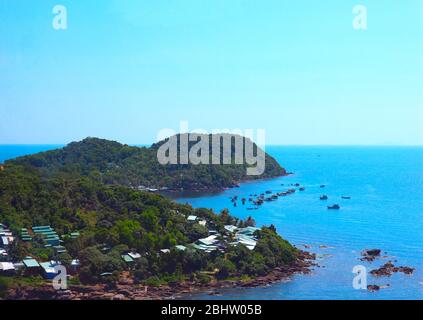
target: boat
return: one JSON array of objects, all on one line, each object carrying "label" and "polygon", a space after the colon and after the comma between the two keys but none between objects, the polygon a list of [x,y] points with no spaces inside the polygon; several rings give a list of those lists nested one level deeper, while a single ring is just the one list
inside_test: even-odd
[{"label": "boat", "polygon": [[305,187],[301,187],[300,186],[299,191],[305,191]]},{"label": "boat", "polygon": [[328,196],[326,195],[322,195],[321,197],[320,195],[320,200],[328,200]]},{"label": "boat", "polygon": [[344,199],[348,199],[348,200],[352,198],[349,196],[343,196],[340,198]]},{"label": "boat", "polygon": [[339,210],[340,208],[341,207],[337,204],[335,204],[331,206],[326,207],[329,209],[334,210]]}]

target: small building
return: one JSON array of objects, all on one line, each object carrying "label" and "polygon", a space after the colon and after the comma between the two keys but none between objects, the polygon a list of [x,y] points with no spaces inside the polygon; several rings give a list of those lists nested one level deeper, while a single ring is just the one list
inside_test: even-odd
[{"label": "small building", "polygon": [[1,224],[0,229],[0,247],[8,247],[14,240],[13,234],[12,233],[5,225]]},{"label": "small building", "polygon": [[134,259],[130,256],[127,254],[123,255],[121,255],[122,259],[126,262],[124,263],[130,264],[134,263]]},{"label": "small building", "polygon": [[201,244],[208,245],[212,245],[217,243],[218,242],[217,237],[216,235],[212,235],[210,236],[209,236],[205,238],[200,239],[196,242],[200,242]]},{"label": "small building", "polygon": [[237,235],[236,238],[236,242],[233,244],[242,244],[248,248],[249,250],[253,250],[255,247],[257,243],[256,240],[252,239],[252,238],[241,235]]},{"label": "small building", "polygon": [[165,253],[170,253],[170,249],[161,249],[160,252],[164,253],[167,254]]},{"label": "small building", "polygon": [[253,236],[256,231],[260,230],[259,228],[253,227],[245,227],[247,228],[243,228],[239,229],[238,233],[241,234],[243,234],[249,236]]},{"label": "small building", "polygon": [[251,227],[247,227],[245,228],[239,229],[235,236],[236,240],[236,242],[232,243],[236,245],[238,244],[242,244],[246,246],[249,250],[253,250],[255,247],[257,243],[257,239],[254,234],[260,228]]},{"label": "small building", "polygon": [[75,273],[79,272],[80,266],[80,260],[78,259],[73,259],[71,262],[71,272]]},{"label": "small building", "polygon": [[219,240],[217,239],[217,235],[211,235],[206,238],[203,238],[198,240],[193,244],[194,248],[207,252],[210,252],[218,249],[219,247]]},{"label": "small building", "polygon": [[74,232],[70,233],[70,235],[71,239],[75,239],[79,237],[80,235],[80,233],[78,232]]},{"label": "small building", "polygon": [[53,246],[53,247],[55,254],[59,254],[66,253],[67,251],[65,247],[60,245],[56,246]]},{"label": "small building", "polygon": [[188,216],[187,220],[191,222],[195,222],[197,220],[197,216],[193,215],[189,215],[191,216]]},{"label": "small building", "polygon": [[51,246],[59,246],[60,244],[60,238],[51,226],[34,226],[33,228],[32,226],[32,231],[37,235],[41,235],[43,238],[46,245]]},{"label": "small building", "polygon": [[28,274],[35,274],[39,272],[40,270],[40,265],[36,260],[31,257],[27,257],[22,261],[25,267],[25,272]]},{"label": "small building", "polygon": [[16,262],[18,263],[14,263],[14,266],[16,271],[22,270],[26,267],[25,266],[22,262]]},{"label": "small building", "polygon": [[199,224],[202,226],[206,226],[207,222],[206,220],[202,220],[198,222],[200,223]]},{"label": "small building", "polygon": [[0,262],[0,274],[5,275],[13,275],[11,274],[15,273],[15,267],[13,263],[9,262]]},{"label": "small building", "polygon": [[22,241],[27,242],[31,242],[33,240],[31,236],[28,232],[27,228],[22,228],[20,232],[20,236]]},{"label": "small building", "polygon": [[140,254],[136,252],[129,252],[128,255],[129,256],[134,260],[139,259],[141,258],[141,254]]},{"label": "small building", "polygon": [[176,245],[175,248],[180,251],[184,251],[188,248],[182,245]]},{"label": "small building", "polygon": [[0,239],[0,246],[5,247],[7,247],[9,245],[9,241],[8,237],[4,236],[1,236]]},{"label": "small building", "polygon": [[239,229],[236,226],[232,225],[226,225],[225,224],[224,229],[231,233],[233,233],[237,231]]},{"label": "small building", "polygon": [[44,262],[40,263],[40,265],[43,271],[43,277],[50,280],[54,278],[58,273],[55,268],[55,267],[60,264],[56,261],[52,261],[48,262]]}]

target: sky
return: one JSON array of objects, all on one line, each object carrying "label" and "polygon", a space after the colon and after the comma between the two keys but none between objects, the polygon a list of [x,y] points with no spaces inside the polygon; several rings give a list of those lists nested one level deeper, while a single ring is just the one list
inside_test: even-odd
[{"label": "sky", "polygon": [[[0,144],[62,144],[92,136],[115,140],[130,144],[148,144],[154,142],[161,129],[170,128],[179,131],[180,121],[188,121],[190,130],[198,128],[208,131],[215,129],[265,129],[266,144],[293,145],[423,145],[423,0],[341,0],[312,1],[308,0],[154,0],[38,0],[0,0]],[[67,8],[67,30],[53,29],[53,7],[59,4]],[[354,8],[358,3],[367,7],[367,30],[353,29]]]}]

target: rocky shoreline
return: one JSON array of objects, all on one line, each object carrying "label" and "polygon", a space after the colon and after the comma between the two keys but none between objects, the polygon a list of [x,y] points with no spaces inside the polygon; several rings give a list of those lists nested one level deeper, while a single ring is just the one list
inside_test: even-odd
[{"label": "rocky shoreline", "polygon": [[269,274],[249,280],[233,280],[215,281],[205,284],[197,282],[188,281],[173,283],[156,287],[139,284],[135,284],[132,279],[126,277],[119,280],[118,283],[111,285],[100,284],[87,286],[77,285],[72,285],[66,290],[62,290],[56,291],[52,286],[47,284],[42,286],[34,287],[18,287],[10,290],[7,295],[6,299],[11,300],[116,300],[158,300],[181,299],[190,295],[203,292],[207,292],[211,294],[218,294],[218,289],[241,287],[255,287],[266,286],[286,279],[295,274],[307,274],[311,273],[311,267],[318,265],[314,262],[317,256],[315,254],[301,251],[299,257],[296,262],[289,266],[275,268]]},{"label": "rocky shoreline", "polygon": [[[411,275],[415,272],[415,268],[406,266],[400,266],[398,267],[393,264],[392,261],[389,261],[384,264],[378,268],[370,271],[370,274],[374,277],[389,277],[396,273],[402,273],[406,275]],[[381,249],[365,249],[361,254],[360,260],[370,263],[374,262],[377,259],[385,259],[389,257],[387,255],[383,256],[381,255],[382,251]],[[389,288],[391,284],[387,284],[382,286],[374,284],[367,285],[367,290],[370,292],[376,292],[380,290],[380,289]]]}]

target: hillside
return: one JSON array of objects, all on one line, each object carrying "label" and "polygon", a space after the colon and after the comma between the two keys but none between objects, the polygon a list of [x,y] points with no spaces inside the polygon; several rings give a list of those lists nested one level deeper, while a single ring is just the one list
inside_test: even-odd
[{"label": "hillside", "polygon": [[[194,209],[190,206],[175,203],[162,196],[117,185],[107,185],[87,176],[70,179],[56,176],[51,178],[45,177],[41,171],[33,167],[19,165],[9,162],[5,169],[0,172],[0,222],[12,231],[17,238],[8,248],[8,261],[17,262],[29,255],[40,261],[60,260],[68,268],[72,259],[80,259],[81,267],[80,272],[72,277],[73,281],[86,284],[117,280],[125,269],[135,279],[149,283],[158,283],[188,279],[196,279],[203,282],[212,280],[211,275],[207,276],[199,272],[219,270],[212,276],[220,279],[246,276],[253,277],[266,274],[276,267],[287,267],[296,262],[299,252],[277,234],[274,228],[263,228],[255,233],[256,245],[253,251],[241,244],[233,245],[234,238],[223,226],[228,225],[235,225],[240,228],[253,225],[253,220],[241,221],[229,215],[227,211],[216,214],[206,209]],[[34,235],[31,241],[22,241],[19,235],[23,228],[30,230],[35,226],[51,226],[60,237],[66,253],[58,253],[54,247],[46,246],[42,238]],[[218,249],[211,253],[198,249],[192,244],[201,238],[208,237],[211,229],[218,233]],[[142,257],[130,264],[121,258],[125,253],[137,251]],[[191,215],[196,215],[198,220],[206,221],[205,226],[187,219]],[[111,143],[109,147],[115,146],[117,149],[136,150]],[[63,171],[74,164],[67,158]],[[77,157],[80,164],[87,156],[80,153]],[[19,277],[8,284],[15,285],[23,280]],[[182,251],[175,249],[177,245],[187,247]],[[101,167],[102,160],[98,160],[95,167]],[[48,155],[44,154],[42,158],[58,154],[54,152]],[[110,155],[109,161],[117,159],[115,155]],[[76,232],[80,235],[76,238],[69,237]],[[110,272],[106,278],[99,275]],[[93,163],[87,160],[87,167]],[[160,253],[165,248],[168,253]],[[27,160],[37,158],[30,156]],[[0,285],[4,279],[0,277]]]},{"label": "hillside", "polygon": [[[197,191],[210,190],[219,190],[237,185],[241,181],[286,175],[286,171],[269,155],[265,154],[265,169],[263,174],[255,176],[247,175],[248,163],[238,164],[233,163],[224,165],[202,164],[197,165],[189,164],[175,164],[161,165],[157,159],[157,151],[165,141],[160,142],[149,147],[134,147],[111,141],[95,138],[87,138],[82,141],[71,143],[64,148],[31,155],[7,161],[6,165],[12,164],[35,168],[41,172],[44,177],[59,176],[69,178],[73,178],[77,176],[88,176],[106,184],[118,184],[137,188],[143,186],[156,189],[185,190]],[[234,158],[234,142],[231,144],[231,157]],[[191,142],[189,149],[195,143]],[[212,140],[212,134],[208,138]],[[254,145],[255,151],[258,146]]]}]

